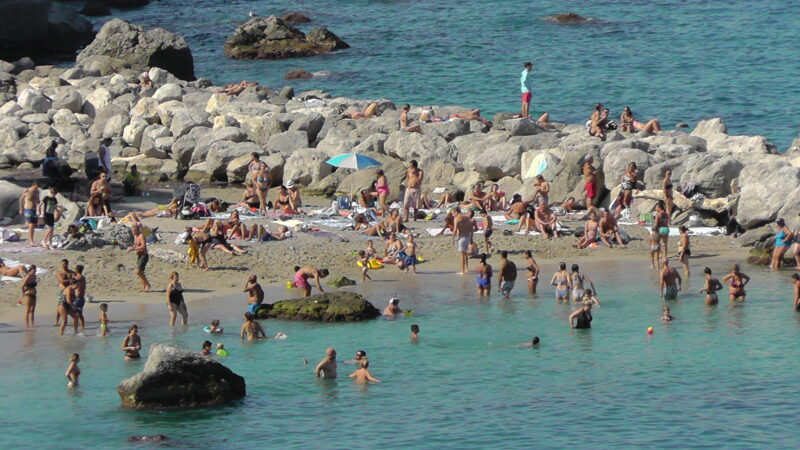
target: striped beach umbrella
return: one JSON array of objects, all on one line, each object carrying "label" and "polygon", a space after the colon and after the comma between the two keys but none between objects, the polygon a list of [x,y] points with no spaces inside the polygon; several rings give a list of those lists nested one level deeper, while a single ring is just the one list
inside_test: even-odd
[{"label": "striped beach umbrella", "polygon": [[326,161],[326,163],[335,167],[358,170],[371,167],[378,167],[382,165],[381,162],[365,155],[353,153],[345,153],[336,156]]}]

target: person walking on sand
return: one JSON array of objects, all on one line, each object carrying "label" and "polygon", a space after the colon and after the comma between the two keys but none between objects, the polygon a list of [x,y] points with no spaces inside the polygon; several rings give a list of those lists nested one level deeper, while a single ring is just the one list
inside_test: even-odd
[{"label": "person walking on sand", "polygon": [[670,217],[665,208],[666,207],[663,201],[659,201],[656,205],[656,210],[654,220],[654,227],[658,232],[661,243],[661,253],[665,259],[668,255],[668,240],[670,231],[669,227],[670,223]]},{"label": "person walking on sand", "polygon": [[456,246],[461,258],[461,270],[458,275],[464,275],[468,273],[469,247],[474,229],[473,221],[466,215],[462,214],[458,208],[455,209],[454,225],[453,242]]},{"label": "person walking on sand", "polygon": [[333,379],[337,378],[337,363],[336,358],[337,354],[334,348],[328,348],[326,351],[326,355],[315,368],[314,373],[317,378],[324,378]]},{"label": "person walking on sand", "polygon": [[56,187],[51,187],[48,195],[44,197],[39,205],[39,209],[46,229],[41,245],[49,250],[53,250],[52,244],[55,222],[60,219],[60,212],[62,208],[58,204]]},{"label": "person walking on sand", "polygon": [[419,169],[417,160],[411,160],[407,168],[406,178],[405,183],[406,187],[403,205],[404,210],[405,222],[408,222],[409,216],[409,210],[413,205],[414,211],[414,221],[417,221],[417,214],[419,210],[420,200],[420,191],[424,176],[424,171]]},{"label": "person walking on sand", "polygon": [[534,65],[530,62],[525,62],[523,65],[523,69],[520,76],[522,104],[521,107],[521,118],[529,118],[529,109],[532,97],[532,80],[531,73]]},{"label": "person walking on sand", "polygon": [[320,293],[325,293],[321,285],[320,279],[327,277],[329,273],[328,269],[323,268],[319,269],[309,266],[296,270],[294,277],[294,286],[297,288],[303,289],[304,293],[304,297],[309,297],[311,292],[312,287],[308,281],[309,278],[313,278],[315,281]]},{"label": "person walking on sand", "polygon": [[500,252],[501,262],[499,272],[500,273],[498,282],[499,286],[499,290],[503,297],[507,299],[510,298],[510,294],[514,287],[517,276],[517,268],[516,264],[508,259],[508,252],[504,250]]},{"label": "person walking on sand", "polygon": [[29,188],[25,189],[20,196],[19,201],[19,214],[24,216],[27,225],[29,237],[29,246],[36,247],[35,239],[34,238],[36,225],[38,221],[37,212],[37,208],[40,203],[39,190],[38,182],[34,181]]},{"label": "person walking on sand", "polygon": [[661,295],[664,300],[676,300],[678,293],[682,288],[682,279],[677,270],[669,265],[669,258],[663,258],[662,263],[663,268],[660,273],[660,285]]},{"label": "person walking on sand", "polygon": [[403,250],[407,254],[403,262],[403,268],[405,272],[408,272],[409,268],[411,268],[413,274],[416,274],[417,256],[417,247],[418,245],[415,241],[413,235],[409,234]]},{"label": "person walking on sand", "polygon": [[262,303],[264,299],[264,292],[257,280],[257,275],[251,274],[248,278],[243,290],[243,291],[248,293],[247,303],[248,305],[247,309],[250,313],[255,314]]},{"label": "person walking on sand", "polygon": [[128,249],[129,252],[134,251],[137,255],[137,266],[136,275],[140,278],[142,286],[139,292],[147,292],[152,288],[145,275],[146,266],[149,260],[149,256],[145,237],[141,232],[139,224],[133,226],[132,230],[134,237],[134,241],[133,246]]},{"label": "person walking on sand", "polygon": [[705,284],[704,288],[700,289],[700,293],[706,293],[705,304],[708,305],[714,305],[718,304],[718,296],[717,292],[723,288],[722,284],[717,278],[713,276],[710,268],[706,267],[704,270],[705,278]]},{"label": "person walking on sand", "polygon": [[167,304],[170,314],[170,327],[174,327],[177,315],[180,314],[182,319],[183,326],[186,326],[188,321],[188,314],[183,295],[183,288],[180,282],[179,274],[176,272],[172,272],[170,276],[170,282],[166,289]]}]

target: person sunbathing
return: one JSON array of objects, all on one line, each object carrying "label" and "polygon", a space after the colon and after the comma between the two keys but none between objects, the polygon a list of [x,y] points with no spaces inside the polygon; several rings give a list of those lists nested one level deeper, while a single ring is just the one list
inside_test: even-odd
[{"label": "person sunbathing", "polygon": [[132,212],[127,215],[122,219],[125,220],[129,216],[134,215],[140,219],[142,218],[159,217],[173,217],[177,214],[178,210],[178,198],[174,198],[169,204],[157,207],[153,209],[137,212]]},{"label": "person sunbathing", "polygon": [[102,194],[98,193],[94,193],[89,197],[85,211],[85,216],[92,217],[97,217],[110,215],[106,203],[103,201]]},{"label": "person sunbathing", "polygon": [[621,131],[629,132],[644,131],[655,134],[659,133],[661,130],[660,120],[656,119],[652,119],[645,123],[636,121],[630,108],[626,106],[623,110],[623,112],[620,118],[621,124]]},{"label": "person sunbathing", "polygon": [[250,231],[245,224],[241,222],[239,212],[237,211],[233,211],[226,225],[226,229],[228,230],[228,239],[241,239],[245,240],[251,238],[251,234]]},{"label": "person sunbathing", "polygon": [[228,83],[221,89],[214,92],[219,93],[230,95],[237,95],[249,87],[255,87],[260,83],[254,82],[248,82],[246,79],[237,84]]},{"label": "person sunbathing", "polygon": [[252,224],[250,231],[250,239],[262,242],[286,240],[290,235],[288,227],[282,225],[278,227],[278,232],[276,233],[270,232],[268,228],[259,224]]},{"label": "person sunbathing", "polygon": [[27,273],[27,268],[23,265],[14,267],[10,267],[6,266],[4,261],[0,257],[0,276],[12,277],[21,278]]},{"label": "person sunbathing", "polygon": [[344,117],[352,119],[358,119],[362,118],[367,119],[371,118],[374,116],[380,116],[377,103],[372,102],[374,103],[370,103],[364,111],[355,111],[343,114]]},{"label": "person sunbathing", "polygon": [[480,115],[480,109],[474,109],[465,114],[460,114],[454,113],[450,115],[450,119],[457,118],[470,121],[475,120],[480,122],[489,127],[491,127],[492,123]]},{"label": "person sunbathing", "polygon": [[403,106],[399,121],[400,129],[407,132],[415,132],[422,133],[420,122],[412,125],[411,126],[408,117],[408,113],[410,109],[410,105],[408,104],[403,105]]}]

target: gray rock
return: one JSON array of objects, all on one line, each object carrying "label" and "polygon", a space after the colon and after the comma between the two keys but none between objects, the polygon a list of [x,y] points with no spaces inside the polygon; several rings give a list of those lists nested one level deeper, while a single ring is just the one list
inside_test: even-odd
[{"label": "gray rock", "polygon": [[525,118],[521,118],[517,119],[503,120],[503,127],[513,136],[523,136],[539,134],[545,131],[545,130],[529,119]]},{"label": "gray rock", "polygon": [[532,150],[521,153],[521,179],[525,182],[534,179],[539,167],[531,167],[534,160],[538,155],[543,154],[547,165],[544,171],[540,174],[547,180],[553,180],[557,171],[557,169],[561,160],[557,155],[549,151],[543,150]]},{"label": "gray rock", "polygon": [[176,137],[180,137],[186,134],[192,129],[198,127],[211,127],[210,116],[204,111],[200,109],[190,108],[181,108],[174,111],[170,127],[172,135]]},{"label": "gray rock", "polygon": [[142,70],[147,67],[159,67],[184,80],[194,80],[194,66],[191,52],[184,38],[160,28],[155,28],[145,31],[142,27],[130,24],[119,19],[112,19],[104,24],[96,36],[93,42],[81,51],[77,58],[77,63],[81,64],[90,57],[99,55],[113,58],[136,70]]},{"label": "gray rock", "polygon": [[128,125],[124,129],[122,135],[123,140],[129,145],[133,147],[139,147],[145,130],[148,124],[144,119],[137,117],[133,117]]},{"label": "gray rock", "polygon": [[384,154],[384,144],[388,138],[388,134],[378,133],[370,136],[352,149],[352,152],[361,154],[372,153],[377,153]]},{"label": "gray rock", "polygon": [[346,43],[325,28],[317,27],[311,30],[308,35],[293,27],[280,18],[273,16],[263,18],[259,17],[253,18],[238,27],[234,33],[225,41],[225,55],[235,59],[277,59],[321,54],[349,47]]},{"label": "gray rock", "polygon": [[244,378],[238,375],[214,359],[201,356],[197,353],[163,345],[153,344],[143,371],[121,382],[117,388],[123,407],[133,409],[179,409],[217,406],[246,397],[246,386]]},{"label": "gray rock", "polygon": [[83,100],[79,92],[74,87],[68,86],[64,86],[56,89],[53,99],[52,108],[55,109],[67,109],[74,113],[80,113],[82,109]]},{"label": "gray rock", "polygon": [[46,113],[52,106],[51,102],[39,91],[32,89],[23,89],[20,93],[17,99],[17,102],[22,108],[31,110],[35,113]]},{"label": "gray rock", "polygon": [[308,134],[304,131],[287,131],[282,133],[270,136],[267,146],[267,150],[273,152],[293,152],[300,149],[307,148],[309,144]]},{"label": "gray rock", "polygon": [[488,133],[486,134],[461,136],[454,139],[451,143],[455,148],[456,161],[459,166],[465,168],[473,168],[475,160],[481,156],[485,152],[488,147],[501,144],[506,143],[508,136],[506,133]]},{"label": "gray rock", "polygon": [[[191,130],[188,134],[181,137],[176,140],[172,147],[172,158],[177,162],[180,167],[184,168],[189,167],[192,163],[192,159],[193,153],[196,149],[198,140],[211,132],[211,129],[199,127]],[[207,147],[205,152],[202,156],[198,156],[198,161],[204,161],[207,153]]]},{"label": "gray rock", "polygon": [[507,176],[516,176],[520,175],[520,168],[521,156],[523,149],[519,144],[505,143],[489,147],[480,157],[476,159],[473,165],[473,169],[482,174],[489,180],[496,181]]},{"label": "gray rock", "polygon": [[126,111],[113,103],[105,106],[101,109],[95,112],[93,123],[88,129],[90,136],[99,138],[102,137],[102,134],[108,121],[115,116],[127,115]]},{"label": "gray rock", "polygon": [[171,125],[172,119],[176,111],[187,107],[181,102],[172,100],[158,105],[157,110],[158,110],[159,122],[163,125],[168,127]]},{"label": "gray rock", "polygon": [[444,138],[448,142],[460,136],[471,134],[470,126],[470,122],[460,119],[455,119],[442,122],[426,123],[422,125],[423,134],[430,135],[433,133],[437,136]]},{"label": "gray rock", "polygon": [[525,151],[534,150],[558,149],[561,138],[559,134],[554,132],[544,132],[536,135],[518,136],[509,137],[508,142],[511,143],[521,145]]},{"label": "gray rock", "polygon": [[402,131],[392,131],[384,144],[384,149],[387,154],[405,161],[416,160],[423,168],[438,160],[443,160],[447,161],[455,159],[455,147],[447,143],[444,138],[427,136],[417,133],[410,133]]},{"label": "gray rock", "polygon": [[154,99],[147,97],[142,97],[136,104],[130,112],[131,116],[140,118],[151,124],[160,122],[160,118],[158,110],[159,103]]},{"label": "gray rock", "polygon": [[[209,150],[214,142],[227,141],[235,143],[246,142],[247,136],[241,129],[233,127],[222,127],[224,128],[214,129],[206,133],[203,133],[196,138],[196,143],[190,157],[190,163],[193,164],[206,160]],[[183,158],[177,160],[182,163]]]},{"label": "gray rock", "polygon": [[606,189],[611,190],[618,186],[624,173],[627,169],[628,164],[632,162],[636,163],[640,179],[647,169],[656,163],[655,159],[645,151],[633,148],[618,148],[613,150],[607,155],[603,161],[603,169],[605,176],[605,185]]},{"label": "gray rock", "polygon": [[324,178],[332,172],[332,167],[324,162],[329,158],[325,152],[311,148],[306,148],[293,151],[286,161],[284,167],[284,178],[293,180],[297,183],[307,186]]},{"label": "gray rock", "polygon": [[742,169],[739,177],[740,195],[736,213],[736,220],[747,229],[752,229],[771,222],[780,217],[790,220],[795,218],[800,210],[800,168],[792,166],[784,160],[773,160],[757,163],[749,164]]},{"label": "gray rock", "polygon": [[230,162],[239,157],[253,153],[253,152],[260,153],[261,151],[257,144],[250,142],[236,143],[228,141],[218,141],[211,145],[206,160],[206,170],[211,176],[212,180],[225,180],[227,176],[227,167]]},{"label": "gray rock", "polygon": [[325,122],[325,118],[319,113],[313,112],[309,114],[303,114],[297,113],[291,114],[292,120],[291,124],[288,128],[288,131],[305,131],[309,142],[314,142],[317,138],[318,133],[322,128]]},{"label": "gray rock", "polygon": [[[724,197],[731,194],[731,182],[738,177],[744,165],[739,161],[733,158],[715,153],[705,153],[690,156],[683,162],[683,170],[680,176],[680,186],[684,187],[691,182],[695,183],[697,191],[710,198]],[[673,180],[678,180],[673,174]]]},{"label": "gray rock", "polygon": [[29,125],[39,123],[49,123],[50,121],[48,114],[29,114],[22,117],[21,120],[24,123]]},{"label": "gray rock", "polygon": [[174,100],[181,101],[183,97],[183,90],[180,85],[173,83],[167,83],[156,90],[152,97],[155,100],[160,104],[165,102]]},{"label": "gray rock", "polygon": [[125,128],[130,122],[130,117],[127,115],[118,115],[109,119],[106,123],[102,133],[102,138],[112,138],[122,136]]},{"label": "gray rock", "polygon": [[281,89],[279,95],[282,97],[286,99],[292,99],[294,96],[294,91],[292,87],[290,86],[286,86]]},{"label": "gray rock", "polygon": [[113,97],[109,90],[105,88],[99,88],[87,95],[83,104],[81,112],[88,115],[93,118],[95,118],[98,112],[113,101]]},{"label": "gray rock", "polygon": [[[72,54],[92,39],[92,25],[87,19],[77,14],[76,10],[70,6],[48,0],[4,0],[0,5],[0,54],[9,55],[29,54],[37,57],[56,58],[65,54]],[[30,58],[23,58],[31,64],[16,64],[18,71],[21,67],[32,68],[33,62]]]}]

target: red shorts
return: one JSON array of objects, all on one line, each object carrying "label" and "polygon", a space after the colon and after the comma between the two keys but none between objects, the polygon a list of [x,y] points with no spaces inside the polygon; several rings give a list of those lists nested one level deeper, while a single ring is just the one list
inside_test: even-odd
[{"label": "red shorts", "polygon": [[585,185],[586,196],[589,198],[595,198],[596,194],[595,183],[593,182],[586,182]]},{"label": "red shorts", "polygon": [[530,103],[532,98],[532,93],[530,92],[525,92],[527,93],[522,93],[522,102],[525,103]]}]

